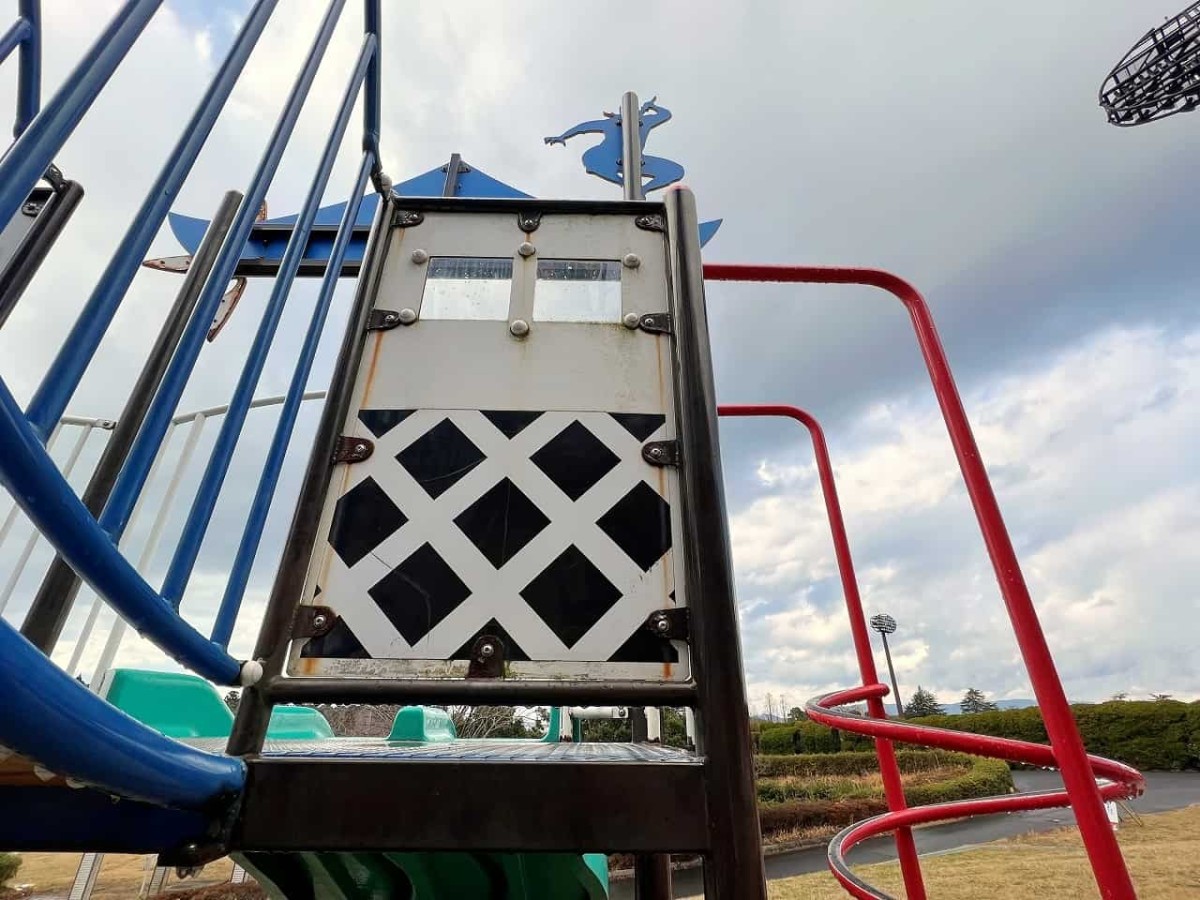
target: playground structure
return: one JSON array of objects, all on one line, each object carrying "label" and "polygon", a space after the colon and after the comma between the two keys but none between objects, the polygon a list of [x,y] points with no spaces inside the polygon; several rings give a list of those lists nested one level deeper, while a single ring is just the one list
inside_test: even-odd
[{"label": "playground structure", "polygon": [[[856,898],[886,897],[853,874],[844,855],[869,836],[894,833],[909,898],[925,897],[912,826],[974,814],[1069,805],[1075,813],[1102,897],[1135,897],[1102,802],[1142,791],[1138,772],[1085,754],[926,303],[908,283],[881,270],[701,263],[706,236],[692,193],[676,186],[655,202],[643,193],[678,178],[668,159],[643,166],[647,110],[670,114],[627,93],[620,115],[562,135],[605,129],[596,174],[623,187],[622,201],[536,200],[452,156],[449,163],[395,186],[380,166],[380,2],[364,0],[361,50],[300,213],[274,220],[260,216],[267,190],[346,3],[332,0],[246,192],[226,195],[210,221],[173,215],[171,225],[189,255],[151,263],[184,278],[122,415],[112,422],[66,416],[68,404],[277,3],[258,0],[64,344],[25,410],[0,383],[0,479],[34,527],[0,602],[6,602],[39,538],[57,550],[20,630],[0,622],[0,747],[0,848],[160,854],[161,864],[189,868],[230,853],[276,897],[605,897],[604,853],[635,853],[639,897],[670,896],[669,852],[702,855],[708,898],[765,897],[717,432],[717,415],[790,417],[811,432],[863,684],[809,702],[810,719],[875,737],[890,813],[846,829],[829,847],[832,873]],[[889,291],[909,313],[1051,740],[1046,747],[915,726],[887,718],[824,437],[813,417],[792,406],[717,406],[705,306],[705,281],[856,284]],[[0,59],[17,51],[21,78],[15,142],[0,162],[0,323],[8,316],[79,202],[83,189],[53,167],[54,158],[162,1],[128,0],[54,97],[39,106],[40,25],[37,0],[22,0],[20,20],[0,40]],[[248,414],[268,402],[281,408],[211,634],[202,634],[184,619],[187,586]],[[1065,790],[907,809],[891,742],[900,740],[1060,768]],[[275,279],[233,396],[223,408],[176,414],[207,338],[231,313],[231,279]],[[89,635],[103,602],[195,676],[110,670],[125,626],[117,623],[88,689],[76,681],[83,639],[65,673],[49,661],[83,580],[96,594],[84,625]],[[355,295],[298,496],[275,497],[301,405],[339,277],[356,279]],[[589,705],[687,708],[694,751],[656,744],[651,711],[642,743],[588,744],[571,740],[569,708]],[[228,649],[269,509],[285,502],[296,509],[252,658],[234,659]],[[551,706],[551,729],[543,741],[459,741],[438,704]],[[319,292],[286,395],[254,398],[296,277],[319,278]],[[222,421],[160,589],[143,576],[206,420]],[[306,702],[406,703],[386,739],[337,739]],[[174,425],[190,428],[138,566],[124,541]],[[320,199],[361,91],[364,150],[346,203],[320,208]],[[64,477],[97,428],[108,438],[86,489],[78,497]],[[48,454],[64,427],[81,430],[61,469]],[[234,720],[212,684],[245,688]],[[865,700],[868,718],[838,709]]]}]

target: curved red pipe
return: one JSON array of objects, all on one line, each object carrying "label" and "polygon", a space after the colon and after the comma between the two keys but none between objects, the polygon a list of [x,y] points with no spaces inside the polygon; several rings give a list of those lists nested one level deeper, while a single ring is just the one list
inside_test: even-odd
[{"label": "curved red pipe", "polygon": [[1115,837],[1104,810],[1103,801],[1015,553],[928,306],[916,288],[896,275],[877,269],[770,265],[704,264],[704,278],[710,281],[851,284],[877,287],[895,296],[908,311],[994,570],[1051,743],[1055,764],[1060,770],[1101,896],[1107,900],[1136,900],[1136,894]]},{"label": "curved red pipe", "polygon": [[[811,414],[795,406],[777,405],[718,405],[718,415],[725,417],[785,417],[801,423],[810,434],[852,633],[861,680],[868,686],[879,681],[854,568],[827,444],[821,426]],[[894,833],[907,897],[911,900],[924,900],[926,894],[919,859],[911,829],[899,826]],[[899,811],[907,808],[899,766],[890,739],[877,738],[876,747],[885,798],[891,811]],[[887,719],[881,695],[874,695],[867,700],[869,714],[876,719]]]}]

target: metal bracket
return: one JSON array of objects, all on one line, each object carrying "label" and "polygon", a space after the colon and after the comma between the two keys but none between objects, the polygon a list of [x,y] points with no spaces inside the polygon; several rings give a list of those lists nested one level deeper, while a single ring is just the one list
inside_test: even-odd
[{"label": "metal bracket", "polygon": [[303,605],[298,607],[293,619],[292,634],[292,639],[319,638],[328,633],[334,626],[339,618],[332,608],[322,605]]},{"label": "metal bracket", "polygon": [[532,232],[537,230],[540,224],[543,215],[541,211],[531,210],[522,210],[517,213],[518,226],[522,232]]},{"label": "metal bracket", "polygon": [[467,679],[479,679],[502,678],[504,674],[505,652],[505,645],[501,639],[493,635],[486,634],[479,637],[472,645],[467,675]]},{"label": "metal bracket", "polygon": [[403,228],[415,227],[421,224],[424,220],[424,213],[419,211],[407,210],[397,210],[394,215],[392,223],[394,227]]},{"label": "metal bracket", "polygon": [[43,177],[58,194],[66,189],[68,183],[60,170],[56,165],[52,164],[47,167]]},{"label": "metal bracket", "polygon": [[689,609],[684,606],[657,610],[650,615],[642,626],[661,638],[669,640],[688,640],[690,636],[690,616]]},{"label": "metal bracket", "polygon": [[638,323],[639,329],[652,334],[665,334],[669,335],[673,333],[673,321],[670,313],[664,312],[662,313],[648,313],[641,316]]},{"label": "metal bracket", "polygon": [[662,214],[656,213],[651,214],[646,214],[635,217],[634,223],[637,228],[644,230],[662,232],[666,232],[666,225],[665,218]]},{"label": "metal bracket", "polygon": [[643,459],[650,464],[659,467],[677,467],[680,463],[681,455],[678,442],[673,440],[647,442],[642,448]]},{"label": "metal bracket", "polygon": [[370,457],[374,450],[373,442],[365,438],[343,435],[338,438],[333,455],[333,464],[362,462]]},{"label": "metal bracket", "polygon": [[396,311],[376,308],[369,313],[365,330],[369,332],[390,330],[402,324],[400,313]]}]

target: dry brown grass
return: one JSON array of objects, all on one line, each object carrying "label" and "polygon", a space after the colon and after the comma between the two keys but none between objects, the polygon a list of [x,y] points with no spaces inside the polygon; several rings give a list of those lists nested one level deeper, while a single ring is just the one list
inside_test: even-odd
[{"label": "dry brown grass", "polygon": [[[1071,828],[1024,836],[970,850],[929,858],[922,863],[930,896],[945,900],[976,900],[980,897],[1019,897],[1090,898],[1098,897],[1078,833]],[[1173,900],[1200,895],[1200,805],[1181,810],[1144,817],[1142,825],[1124,823],[1118,836],[1137,887],[1140,900]],[[828,873],[822,873],[772,882],[769,894],[771,900],[843,900],[847,895]],[[866,866],[857,872],[869,882],[900,898],[904,896],[897,864]]]},{"label": "dry brown grass", "polygon": [[[66,897],[75,877],[81,854],[47,853],[21,853],[23,863],[14,880],[14,884],[33,884],[35,896]],[[93,900],[129,900],[136,897],[145,877],[147,857],[110,854],[105,856],[93,895]],[[233,863],[226,857],[208,865],[196,879],[196,883],[217,882],[229,880]],[[169,883],[176,883],[173,874]]]}]

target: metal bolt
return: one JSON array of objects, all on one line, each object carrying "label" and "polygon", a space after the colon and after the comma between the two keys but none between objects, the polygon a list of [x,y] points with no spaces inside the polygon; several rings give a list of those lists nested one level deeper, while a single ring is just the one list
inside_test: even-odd
[{"label": "metal bolt", "polygon": [[635,269],[639,267],[641,263],[640,257],[634,253],[628,253],[622,258],[623,265],[628,268]]},{"label": "metal bolt", "polygon": [[639,328],[640,324],[640,317],[635,313],[630,312],[624,315],[622,322],[628,329],[635,330]]},{"label": "metal bolt", "polygon": [[480,656],[484,658],[491,658],[495,653],[495,645],[488,643],[481,645],[479,652]]},{"label": "metal bolt", "polygon": [[398,319],[403,325],[409,325],[415,322],[417,318],[417,314],[415,310],[411,308],[404,308],[399,311]]},{"label": "metal bolt", "polygon": [[356,456],[362,456],[366,454],[369,448],[367,444],[361,442],[355,444],[353,449]]},{"label": "metal bolt", "polygon": [[[663,457],[663,449],[659,446],[654,446],[648,449],[648,453],[650,456],[656,459]],[[661,622],[662,620],[658,620]]]},{"label": "metal bolt", "polygon": [[536,253],[536,248],[531,242],[522,242],[517,249],[520,256],[525,257],[530,257]]},{"label": "metal bolt", "polygon": [[414,264],[423,264],[429,261],[429,253],[422,249],[414,249],[411,254],[411,259]]},{"label": "metal bolt", "polygon": [[670,629],[670,621],[665,617],[660,617],[655,620],[654,627],[657,632],[662,633],[667,633]]},{"label": "metal bolt", "polygon": [[530,329],[529,323],[522,319],[516,319],[511,322],[509,328],[510,332],[515,336],[522,337],[528,334]]},{"label": "metal bolt", "polygon": [[318,629],[322,628],[327,624],[328,620],[327,616],[323,613],[319,613],[313,616],[312,623],[313,627]]},{"label": "metal bolt", "polygon": [[39,212],[41,208],[40,205],[34,202],[27,202],[22,207],[22,212],[29,216],[36,216]]}]

